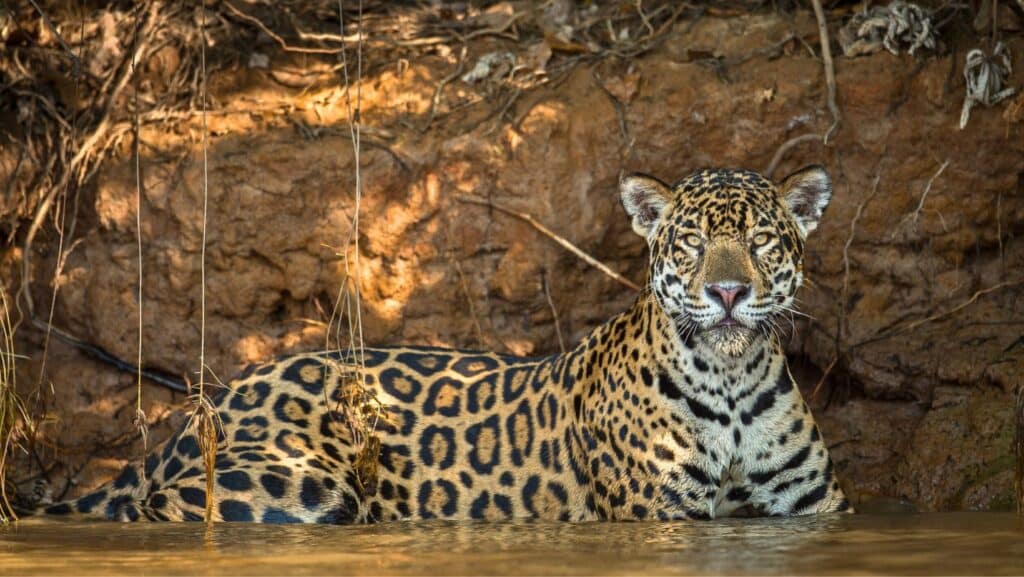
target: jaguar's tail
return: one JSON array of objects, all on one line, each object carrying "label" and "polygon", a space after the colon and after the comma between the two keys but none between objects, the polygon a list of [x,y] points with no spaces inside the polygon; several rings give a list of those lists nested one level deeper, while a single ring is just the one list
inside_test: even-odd
[{"label": "jaguar's tail", "polygon": [[135,521],[148,519],[139,503],[144,499],[146,489],[140,463],[128,464],[114,480],[87,494],[75,499],[23,510],[15,505],[15,512],[21,517],[46,515],[67,516],[82,519],[125,521]]}]

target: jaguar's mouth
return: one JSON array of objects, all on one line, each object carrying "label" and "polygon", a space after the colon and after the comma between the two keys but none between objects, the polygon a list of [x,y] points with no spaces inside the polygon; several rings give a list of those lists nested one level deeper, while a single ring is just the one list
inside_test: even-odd
[{"label": "jaguar's mouth", "polygon": [[757,334],[755,330],[746,326],[729,315],[713,325],[704,332],[704,340],[721,354],[736,357],[742,356],[755,339]]}]

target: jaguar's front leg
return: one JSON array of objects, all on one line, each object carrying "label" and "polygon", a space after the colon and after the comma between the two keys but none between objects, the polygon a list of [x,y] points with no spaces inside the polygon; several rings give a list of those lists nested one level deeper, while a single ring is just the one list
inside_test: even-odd
[{"label": "jaguar's front leg", "polygon": [[777,422],[777,448],[773,448],[771,457],[752,464],[746,472],[746,477],[751,489],[750,503],[769,515],[778,516],[791,516],[837,512],[855,512],[837,480],[828,450],[806,404],[800,399]]}]

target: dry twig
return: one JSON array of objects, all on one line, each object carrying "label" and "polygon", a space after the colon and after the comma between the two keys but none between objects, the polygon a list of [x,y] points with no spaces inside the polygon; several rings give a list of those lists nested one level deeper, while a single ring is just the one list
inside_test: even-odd
[{"label": "dry twig", "polygon": [[569,241],[555,233],[542,224],[538,222],[529,214],[511,209],[485,199],[462,195],[458,195],[456,199],[460,202],[479,205],[488,207],[525,221],[537,230],[592,266],[621,284],[636,291],[640,291],[641,287],[614,271],[604,264],[580,249]]}]

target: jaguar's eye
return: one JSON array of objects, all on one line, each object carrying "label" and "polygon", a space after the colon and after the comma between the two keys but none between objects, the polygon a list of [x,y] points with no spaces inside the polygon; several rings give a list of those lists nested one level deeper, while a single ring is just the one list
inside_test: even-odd
[{"label": "jaguar's eye", "polygon": [[683,238],[686,245],[692,248],[699,248],[702,244],[702,240],[700,236],[696,234],[688,234]]},{"label": "jaguar's eye", "polygon": [[770,241],[772,237],[769,233],[762,232],[757,234],[753,236],[752,242],[755,247],[760,247],[766,245]]}]

